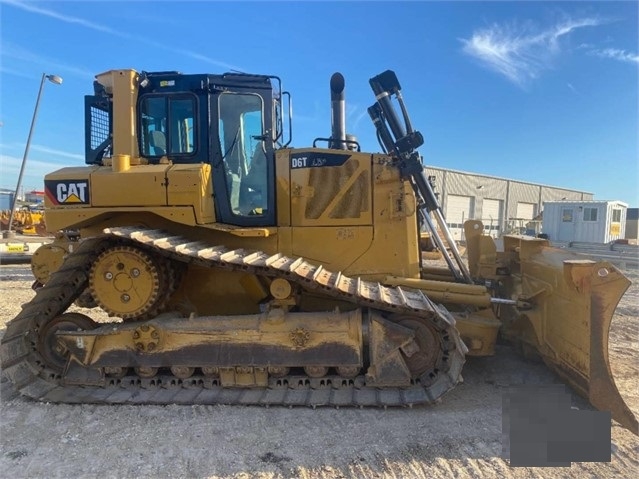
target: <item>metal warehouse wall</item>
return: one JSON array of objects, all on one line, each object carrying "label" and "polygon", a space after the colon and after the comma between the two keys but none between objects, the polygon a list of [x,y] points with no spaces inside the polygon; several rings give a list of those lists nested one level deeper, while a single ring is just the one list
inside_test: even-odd
[{"label": "metal warehouse wall", "polygon": [[626,230],[625,239],[639,240],[639,208],[628,208],[627,212],[626,223]]},{"label": "metal warehouse wall", "polygon": [[435,177],[435,190],[446,214],[448,195],[469,196],[473,198],[473,205],[472,218],[481,219],[483,199],[503,200],[503,211],[500,223],[503,227],[506,220],[517,217],[517,203],[535,204],[535,216],[543,209],[543,202],[555,200],[593,200],[593,194],[591,193],[543,185],[472,173],[427,166],[425,170],[427,175]]},{"label": "metal warehouse wall", "polygon": [[505,199],[507,194],[508,182],[500,179],[471,175],[453,171],[441,170],[437,172],[429,172],[427,168],[427,174],[436,176],[435,184],[436,186],[436,192],[440,192],[440,200],[444,205],[444,212],[446,207],[446,196],[451,195],[469,196],[475,198],[474,205],[473,218],[481,218],[482,206],[482,198],[497,199]]}]

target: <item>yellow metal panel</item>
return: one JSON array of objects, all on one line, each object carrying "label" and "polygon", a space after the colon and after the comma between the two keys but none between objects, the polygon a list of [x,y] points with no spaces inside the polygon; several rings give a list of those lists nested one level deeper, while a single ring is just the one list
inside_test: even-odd
[{"label": "yellow metal panel", "polygon": [[352,226],[350,227],[301,227],[292,229],[292,254],[303,257],[312,262],[324,265],[329,269],[346,271],[370,246],[373,240],[373,228],[369,226]]},{"label": "yellow metal panel", "polygon": [[[386,274],[411,278],[420,278],[420,260],[419,239],[414,196],[410,183],[401,181],[396,167],[390,165],[387,157],[383,155],[373,155],[372,161],[373,193],[372,205],[375,226],[374,241],[366,251],[349,270],[349,274],[357,274],[373,279],[382,280]],[[390,201],[393,197],[396,201]]]},{"label": "yellow metal panel", "polygon": [[[388,157],[374,154],[372,161],[370,155],[352,153],[355,159],[359,160],[359,166],[366,165],[364,172],[371,179],[369,212],[357,218],[347,218],[341,219],[329,218],[321,212],[315,219],[307,217],[307,194],[326,194],[320,190],[321,184],[303,184],[310,181],[310,168],[293,169],[291,175],[298,180],[292,182],[291,215],[294,226],[292,230],[292,254],[302,256],[332,269],[339,269],[350,275],[357,275],[380,281],[387,275],[401,276],[405,278],[420,278],[420,257],[414,195],[410,184],[400,180],[397,168],[389,164]],[[321,167],[314,170],[333,170],[334,179],[339,180],[339,167]],[[347,183],[352,176],[347,176],[338,194],[350,188]],[[334,198],[323,198],[322,205],[335,204]],[[361,226],[361,222],[374,221],[374,227]],[[279,238],[280,244],[284,245],[284,238]],[[323,226],[310,228],[310,224]],[[369,214],[369,219],[363,220]]]},{"label": "yellow metal panel", "polygon": [[[108,327],[92,332],[75,332],[64,337],[63,341],[70,347],[70,353],[85,364],[104,366],[112,365],[131,356],[133,351],[144,351],[153,343],[154,355],[138,356],[138,361],[161,364],[175,352],[182,361],[185,357],[196,365],[213,364],[231,368],[238,364],[251,367],[257,365],[264,367],[271,365],[289,366],[322,364],[327,366],[362,365],[362,319],[360,310],[343,313],[337,311],[316,313],[286,313],[280,310],[272,310],[262,314],[204,317],[195,318],[185,321],[181,318],[165,318],[160,321],[124,324],[115,329]],[[206,354],[206,351],[221,351],[226,354]],[[244,368],[235,368],[245,374],[249,372]],[[156,332],[152,337],[149,331]]]},{"label": "yellow metal panel", "polygon": [[277,226],[290,226],[291,222],[290,197],[290,165],[289,154],[291,150],[286,149],[277,151],[275,161],[276,190],[275,192],[276,196]]},{"label": "yellow metal panel", "polygon": [[210,165],[205,163],[200,164],[184,164],[172,165],[167,172],[167,204],[172,206],[193,205],[197,222],[201,224],[215,222],[213,190]]},{"label": "yellow metal panel", "polygon": [[[343,150],[313,149],[314,154],[345,154],[351,156],[342,166],[326,166],[292,169],[290,186],[291,206],[291,224],[297,226],[372,225],[372,212],[371,155]],[[290,154],[300,154],[310,150],[291,150]]]},{"label": "yellow metal panel", "polygon": [[97,207],[112,206],[160,206],[167,205],[165,175],[170,165],[145,165],[143,166],[132,166],[128,171],[114,172],[110,167],[103,167],[91,174],[91,187],[92,206]]},{"label": "yellow metal panel", "polygon": [[410,228],[407,222],[399,223],[395,233],[388,223],[384,227],[375,229],[374,240],[361,256],[345,272],[350,275],[358,275],[370,280],[381,281],[388,275],[399,276],[407,278],[420,278],[418,246],[416,228]]},{"label": "yellow metal panel", "polygon": [[[98,230],[116,224],[120,225],[135,224],[145,224],[151,227],[151,223],[145,220],[149,217],[164,218],[174,223],[191,226],[196,224],[192,207],[157,207],[151,208],[145,206],[141,207],[119,207],[115,209],[111,207],[92,208],[74,207],[66,207],[46,210],[45,219],[48,231],[55,231],[70,228],[82,228],[99,223]],[[130,219],[115,222],[111,219],[118,215],[122,215]]]},{"label": "yellow metal panel", "polygon": [[293,228],[287,227],[279,227],[277,233],[277,242],[278,252],[287,256],[293,255],[293,246],[292,248],[293,240]]},{"label": "yellow metal panel", "polygon": [[241,227],[219,223],[214,223],[205,225],[205,228],[222,232],[235,236],[245,238],[265,238],[277,235],[279,230],[275,227]]},{"label": "yellow metal panel", "polygon": [[101,168],[97,166],[78,166],[76,167],[67,167],[59,169],[47,174],[45,177],[45,180],[52,180],[75,179],[87,179],[91,173]]},{"label": "yellow metal panel", "polygon": [[491,303],[491,297],[486,287],[479,285],[472,285],[441,281],[410,278],[404,278],[393,276],[389,276],[384,279],[384,284],[394,286],[406,286],[412,288],[422,290],[432,301],[447,303],[454,303],[472,305],[484,307],[490,307]]},{"label": "yellow metal panel", "polygon": [[228,230],[229,233],[235,236],[244,237],[251,237],[255,238],[260,237],[267,237],[276,234],[277,229],[271,228],[237,228]]},{"label": "yellow metal panel", "polygon": [[[317,263],[352,274],[356,274],[380,279],[389,274],[411,278],[419,278],[419,252],[414,195],[409,184],[400,180],[397,167],[391,166],[387,156],[348,152],[352,156],[344,165],[336,167],[302,168],[290,169],[290,156],[294,153],[298,155],[307,150],[285,150],[277,155],[278,199],[278,247],[282,253],[302,256]],[[340,217],[338,210],[348,204],[353,195],[364,195],[354,199],[358,207],[357,216],[347,212]],[[292,229],[281,228],[290,216]],[[290,211],[282,199],[290,199]],[[375,221],[375,233],[369,226]],[[289,171],[291,179],[289,184],[286,175]],[[334,154],[338,150],[324,150]]]},{"label": "yellow metal panel", "polygon": [[[100,233],[105,228],[115,225],[126,226],[130,225],[154,229],[163,229],[179,235],[186,236],[195,241],[201,240],[206,241],[211,245],[223,245],[229,248],[243,248],[247,250],[257,250],[272,254],[278,253],[277,244],[278,235],[245,237],[235,235],[228,231],[217,228],[218,224],[204,225],[193,228],[196,224],[192,207],[160,207],[154,208],[141,207],[137,208],[99,208],[85,209],[80,213],[92,214],[94,210],[98,210],[100,214],[83,222],[82,227],[82,236],[92,236]],[[78,211],[65,210],[60,212],[67,215]]]},{"label": "yellow metal panel", "polygon": [[455,325],[458,330],[463,341],[468,349],[467,356],[490,356],[494,354],[494,350],[501,322],[492,316],[492,310],[487,310],[483,310],[479,313],[472,313],[466,312],[453,314],[456,321]]},{"label": "yellow metal panel", "polygon": [[245,273],[216,270],[190,265],[188,271],[181,286],[181,290],[188,301],[197,306],[197,315],[230,314],[248,314],[261,312],[258,303],[251,296],[242,283]]},{"label": "yellow metal panel", "polygon": [[137,144],[136,121],[136,114],[138,90],[137,82],[138,74],[135,70],[127,69],[121,70],[111,70],[96,76],[98,82],[105,86],[109,92],[113,92],[113,118],[116,119],[113,124],[113,155],[130,155],[132,164],[139,162],[139,153]]}]

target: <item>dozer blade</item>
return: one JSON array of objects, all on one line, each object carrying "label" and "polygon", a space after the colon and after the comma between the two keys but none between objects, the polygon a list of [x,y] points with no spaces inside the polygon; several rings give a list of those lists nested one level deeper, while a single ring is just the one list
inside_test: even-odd
[{"label": "dozer blade", "polygon": [[628,279],[618,273],[606,283],[605,277],[600,277],[598,273],[609,269],[601,264],[599,269],[594,268],[595,274],[593,278],[591,298],[590,370],[589,399],[594,406],[601,410],[610,409],[613,418],[639,436],[639,428],[637,419],[622,398],[614,382],[610,366],[608,353],[609,331],[614,312],[619,301],[631,283]]},{"label": "dozer blade", "polygon": [[621,298],[631,283],[616,267],[607,262],[598,262],[549,246],[547,240],[504,237],[504,258],[510,257],[513,293],[533,306],[528,310],[519,310],[517,314],[503,325],[505,336],[535,346],[545,362],[597,408],[603,411],[610,411],[612,418],[639,436],[639,426],[636,418],[621,396],[613,380],[608,354],[609,332],[614,312]]}]

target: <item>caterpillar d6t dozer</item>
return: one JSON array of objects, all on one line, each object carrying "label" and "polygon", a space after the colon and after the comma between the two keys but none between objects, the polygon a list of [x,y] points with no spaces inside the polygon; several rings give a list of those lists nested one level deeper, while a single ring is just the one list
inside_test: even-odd
[{"label": "caterpillar d6t dozer", "polygon": [[[535,352],[599,409],[609,410],[617,421],[636,432],[638,423],[615,387],[608,363],[608,332],[614,309],[630,283],[612,264],[590,261],[550,247],[547,240],[508,236],[499,252],[478,221],[466,222],[467,263],[455,246],[417,150],[424,137],[412,128],[396,75],[388,70],[369,80],[376,100],[368,110],[381,145],[381,153],[364,153],[345,129],[344,78],[338,72],[331,77],[332,131],[329,138],[317,138],[310,148],[291,148],[291,99],[276,76],[229,73],[221,75],[113,70],[97,75],[93,95],[86,96],[86,165],[61,169],[45,176],[45,221],[56,240],[37,251],[33,259],[36,295],[8,325],[0,347],[3,372],[23,395],[46,401],[75,403],[242,404],[397,406],[436,402],[459,382],[466,356],[492,355],[498,334]],[[424,231],[442,256],[442,266],[429,266],[420,248]],[[108,313],[108,323],[80,313],[74,305]]]}]

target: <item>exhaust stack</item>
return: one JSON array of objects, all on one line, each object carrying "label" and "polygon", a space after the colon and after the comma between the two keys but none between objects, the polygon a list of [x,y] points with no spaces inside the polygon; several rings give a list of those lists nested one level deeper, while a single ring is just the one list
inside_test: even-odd
[{"label": "exhaust stack", "polygon": [[331,106],[332,126],[331,141],[329,145],[331,149],[347,149],[345,125],[345,97],[344,93],[345,81],[341,73],[337,72],[332,75],[330,82],[331,96]]}]

